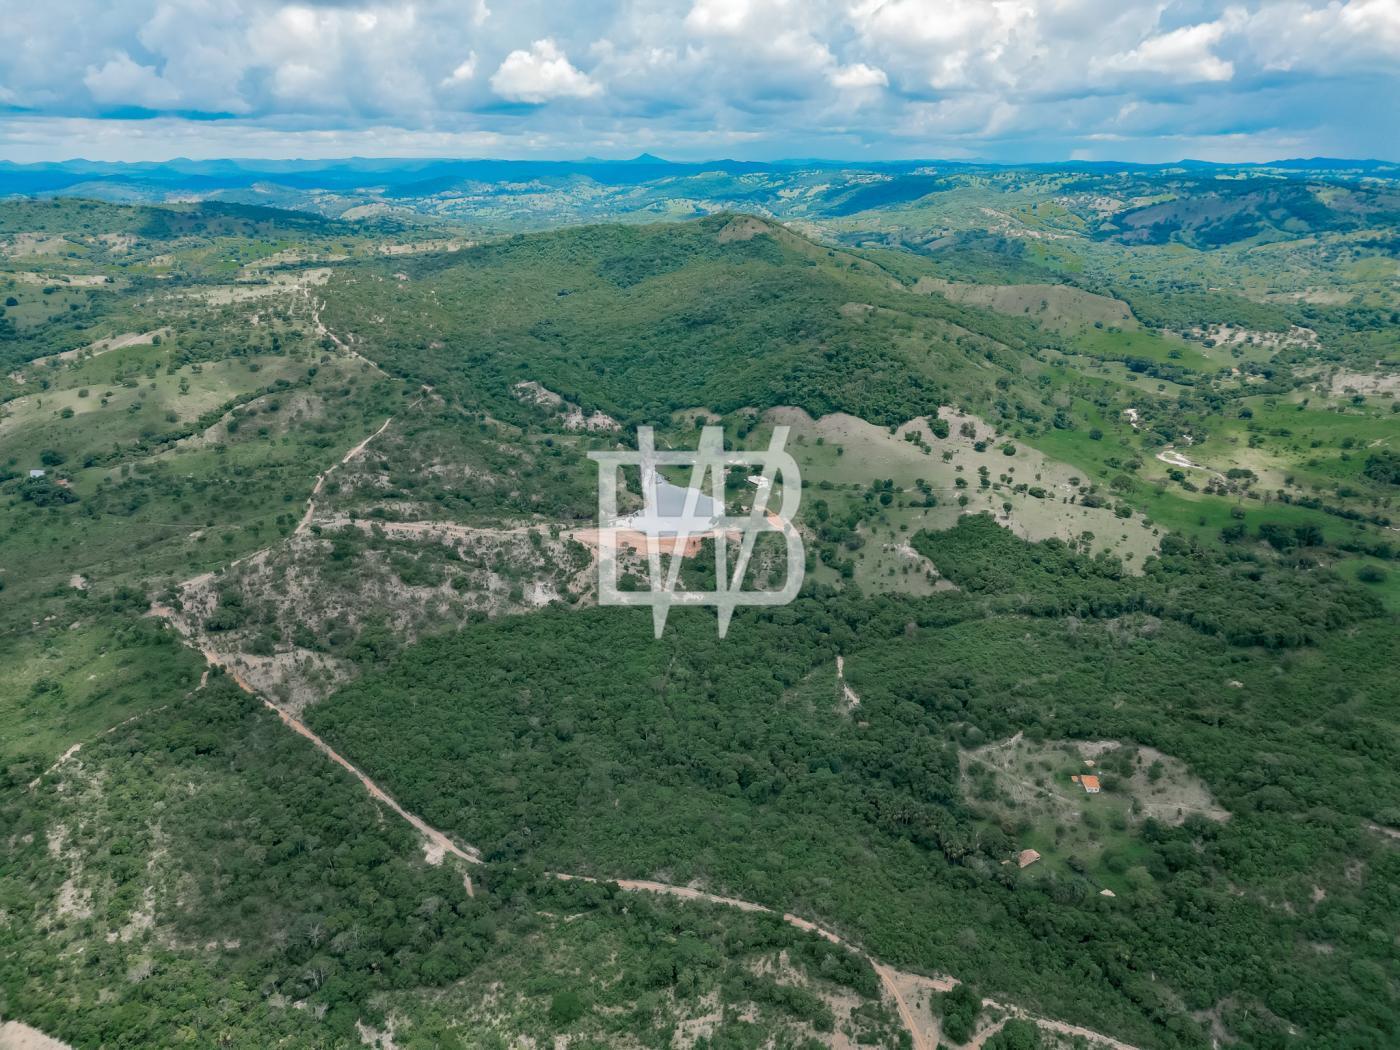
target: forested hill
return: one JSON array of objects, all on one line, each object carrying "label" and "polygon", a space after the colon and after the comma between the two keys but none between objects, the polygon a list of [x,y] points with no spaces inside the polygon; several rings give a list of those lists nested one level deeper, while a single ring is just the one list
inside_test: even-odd
[{"label": "forested hill", "polygon": [[[887,425],[934,411],[941,402],[964,401],[985,409],[1016,384],[1027,351],[1044,339],[1028,322],[960,306],[911,290],[921,265],[910,256],[856,254],[820,246],[773,223],[748,216],[721,215],[685,224],[589,227],[516,237],[454,253],[347,267],[327,285],[324,320],[335,331],[353,333],[386,368],[432,384],[448,395],[508,412],[514,383],[534,380],[585,408],[601,410],[625,423],[655,420],[674,410],[702,405],[723,413],[744,406],[799,405],[815,415],[841,410]],[[1003,400],[1002,413],[1041,414],[1027,388],[1021,403]]]},{"label": "forested hill", "polygon": [[317,236],[360,233],[364,228],[310,214],[243,204],[211,202],[154,206],[115,204],[91,200],[55,199],[51,200],[17,199],[0,208],[0,235],[22,232],[32,234],[45,232],[74,237],[73,249],[84,234],[107,235],[126,234],[156,239],[190,236],[207,238]]}]

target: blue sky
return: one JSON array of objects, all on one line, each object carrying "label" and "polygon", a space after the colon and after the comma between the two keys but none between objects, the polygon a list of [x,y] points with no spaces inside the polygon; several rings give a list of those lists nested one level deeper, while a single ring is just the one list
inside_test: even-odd
[{"label": "blue sky", "polygon": [[647,151],[671,158],[983,158],[1005,161],[1078,159],[1246,161],[1317,155],[1400,159],[1400,0],[1281,0],[1259,3],[1114,0],[710,0],[370,3],[257,0],[3,0],[0,16],[0,156],[10,160],[372,156],[621,157]]}]

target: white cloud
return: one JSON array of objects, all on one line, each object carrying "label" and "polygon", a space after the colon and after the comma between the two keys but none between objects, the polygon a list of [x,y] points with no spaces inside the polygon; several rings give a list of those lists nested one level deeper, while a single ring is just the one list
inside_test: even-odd
[{"label": "white cloud", "polygon": [[1301,2],[1274,3],[1251,15],[1243,30],[1251,51],[1263,68],[1274,71],[1337,74],[1374,71],[1394,73],[1400,65],[1400,0],[1353,0],[1344,4],[1333,3],[1320,8]]},{"label": "white cloud", "polygon": [[823,15],[823,5],[817,2],[803,3],[798,0],[697,0],[684,20],[684,29],[713,46],[710,56],[723,66],[732,58],[742,61],[759,54],[771,62],[812,70],[836,66],[836,60],[828,44],[821,39],[831,29]]},{"label": "white cloud", "polygon": [[551,38],[536,40],[529,51],[515,50],[507,56],[490,80],[492,90],[501,97],[509,100],[536,104],[563,97],[584,98],[601,94],[601,86],[571,64]]},{"label": "white cloud", "polygon": [[[1234,76],[1234,64],[1217,56],[1212,50],[1233,26],[1222,20],[1189,26],[1149,38],[1128,52],[1114,55],[1094,64],[1096,69],[1108,73],[1131,74],[1140,73],[1155,74],[1177,82],[1228,81]],[[1231,17],[1228,23],[1239,24],[1240,18]]]},{"label": "white cloud", "polygon": [[910,105],[896,128],[897,134],[921,138],[936,137],[957,140],[968,138],[984,138],[1006,133],[1021,114],[1019,108],[1004,101],[998,96],[972,93],[966,93],[935,102],[917,102]]},{"label": "white cloud", "polygon": [[450,87],[462,84],[470,81],[475,77],[477,57],[475,52],[471,52],[467,58],[455,67],[451,73],[441,81],[441,86]]},{"label": "white cloud", "polygon": [[733,35],[746,31],[772,11],[788,6],[779,0],[697,0],[685,19],[685,28],[694,33],[705,35]]},{"label": "white cloud", "polygon": [[[0,24],[0,125],[31,115],[51,119],[89,118],[121,106],[221,116],[192,127],[211,137],[228,115],[269,126],[338,130],[395,127],[429,136],[442,128],[490,130],[527,152],[571,135],[585,153],[608,141],[664,152],[668,142],[761,144],[797,155],[978,148],[978,143],[1050,142],[1037,156],[1066,155],[1096,135],[1114,134],[1123,142],[1202,143],[1207,136],[1248,129],[1282,145],[1297,139],[1317,143],[1314,151],[1400,152],[1400,121],[1380,102],[1400,92],[1400,0],[645,0],[582,4],[496,4],[473,0],[46,0],[41,4],[11,4]],[[500,99],[530,103],[589,98],[586,120],[566,107],[502,107]]]},{"label": "white cloud", "polygon": [[433,90],[424,74],[430,63],[423,60],[441,47],[430,24],[424,24],[416,7],[380,6],[355,9],[294,5],[254,10],[247,33],[250,70],[273,97],[262,100],[265,108],[278,112],[332,112],[367,116],[402,115],[433,108]]},{"label": "white cloud", "polygon": [[132,106],[154,109],[170,108],[178,101],[179,93],[174,86],[163,79],[153,67],[136,63],[126,52],[121,52],[100,67],[89,66],[82,81],[96,101],[105,105]]},{"label": "white cloud", "polygon": [[839,29],[838,9],[824,0],[696,0],[682,24],[689,37],[698,76],[703,80],[705,89],[723,104],[739,109],[767,109],[783,102],[817,98],[829,90],[832,76],[840,66],[829,42]]},{"label": "white cloud", "polygon": [[947,0],[938,4],[923,0],[866,0],[852,9],[851,20],[867,49],[886,58],[885,68],[897,68],[910,86],[943,90],[970,88],[989,83],[1014,81],[1038,56],[1035,4],[1010,0],[990,4],[981,0]]},{"label": "white cloud", "polygon": [[141,48],[156,60],[162,78],[177,90],[182,109],[242,113],[249,109],[242,82],[251,60],[238,7],[212,0],[161,0],[150,20],[140,27],[137,35]]},{"label": "white cloud", "polygon": [[889,82],[887,76],[883,70],[861,63],[854,64],[836,69],[830,75],[830,82],[837,88],[848,90],[856,90],[887,86]]}]

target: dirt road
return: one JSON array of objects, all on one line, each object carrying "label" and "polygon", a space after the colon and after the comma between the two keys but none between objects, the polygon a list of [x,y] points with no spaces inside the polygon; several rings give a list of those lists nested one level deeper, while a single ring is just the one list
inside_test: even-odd
[{"label": "dirt road", "polygon": [[293,533],[300,534],[309,527],[315,510],[315,499],[320,493],[328,476],[341,466],[346,464],[361,454],[370,443],[384,432],[394,419],[390,415],[380,427],[352,448],[337,462],[318,475],[310,495],[303,515]]},{"label": "dirt road", "polygon": [[357,360],[381,375],[389,375],[375,362],[371,361],[353,349],[325,326],[320,317],[322,305],[312,294],[309,286],[302,284],[302,290],[312,305],[312,319],[316,334],[331,340],[341,352]]},{"label": "dirt road", "polygon": [[[798,929],[813,933],[860,956],[872,966],[911,1037],[913,1050],[935,1050],[937,1025],[931,1018],[920,1021],[913,998],[914,991],[948,991],[960,982],[951,976],[930,977],[896,970],[835,933],[793,913],[782,912],[781,920]],[[322,739],[302,721],[256,690],[231,669],[224,669],[242,690],[256,697],[289,728],[310,742],[317,750],[355,777],[367,793],[417,830],[428,844],[430,850],[451,854],[471,865],[482,864],[480,852],[472,846],[459,846],[451,838],[399,804],[390,794]],[[647,880],[625,879],[611,880],[585,875],[557,872],[550,875],[561,880],[600,884],[612,882],[624,891],[658,894],[685,900],[697,901],[753,913],[778,914],[773,908],[751,901],[718,895],[688,887]],[[983,1004],[1029,1020],[1049,1031],[1077,1035],[1116,1050],[1137,1050],[1108,1036],[1062,1022],[1032,1016],[989,999]],[[390,424],[392,417],[319,477],[303,520],[308,523],[324,478],[336,467],[354,458]],[[171,608],[153,604],[149,614],[163,617],[178,628],[185,626]],[[222,666],[217,653],[207,648],[199,647],[210,666]],[[475,895],[470,876],[463,875],[467,894]],[[199,645],[194,639],[184,636],[188,644]],[[983,1032],[983,1040],[992,1032]]]},{"label": "dirt road", "polygon": [[[914,1050],[935,1050],[936,1042],[929,1041],[901,987],[900,978],[917,978],[917,975],[907,975],[879,962],[835,933],[791,913],[781,913],[782,920],[797,929],[817,934],[830,942],[858,955],[869,963],[880,978],[883,986],[893,1001],[904,1025],[912,1037]],[[550,872],[551,877],[564,881],[577,881],[598,884],[610,882],[625,891],[652,893],[687,900],[704,902],[754,913],[777,914],[772,908],[753,902],[710,893],[693,888],[646,880],[621,879],[609,880],[561,872]],[[958,983],[954,978],[924,978],[939,990],[949,990]]]},{"label": "dirt road", "polygon": [[[69,747],[55,762],[38,776],[29,782],[28,787],[31,791],[38,787],[44,777],[57,770],[77,754],[84,747],[83,742],[78,742]],[[143,711],[124,720],[99,733],[96,739],[112,734],[124,726],[142,717],[164,710],[169,705],[161,705],[147,711]]]},{"label": "dirt road", "polygon": [[[936,1050],[938,1044],[938,1025],[929,1014],[922,1018],[916,1007],[916,993],[946,993],[962,983],[952,975],[928,976],[899,970],[882,962],[834,932],[789,912],[783,912],[782,920],[797,929],[813,933],[857,955],[871,965],[911,1037],[913,1050]],[[651,893],[723,906],[754,913],[777,914],[774,909],[751,901],[714,894],[688,887],[647,880],[623,879],[610,880],[562,872],[549,872],[550,876],[559,880],[604,884],[610,882],[623,891]],[[987,997],[983,1002],[984,1008],[1027,1020],[1047,1031],[1078,1037],[1114,1050],[1133,1050],[1137,1048],[1092,1030],[1052,1019],[1037,1017],[1015,1007]],[[968,1044],[969,1048],[980,1047],[1005,1024],[1004,1019],[986,1027]]]},{"label": "dirt road", "polygon": [[[316,748],[359,780],[370,796],[381,802],[416,829],[435,848],[449,853],[470,864],[482,864],[479,852],[471,847],[460,847],[444,833],[432,827],[416,815],[406,810],[365,774],[336,751],[301,721],[265,697],[260,697],[263,703],[278,715],[284,724],[311,742]],[[466,885],[469,896],[474,896],[474,891],[468,875]],[[235,676],[235,681],[248,692],[253,692],[247,685]]]},{"label": "dirt road", "polygon": [[[235,671],[220,664],[217,653],[201,647],[200,652],[211,666],[222,668],[239,688],[258,699],[287,726],[310,742],[327,757],[357,778],[369,795],[385,805],[421,833],[431,846],[472,864],[482,863],[479,851],[470,846],[459,846],[448,836],[405,809],[390,795],[356,766],[330,746],[303,722],[268,698],[261,695]],[[163,617],[175,624],[174,611],[164,606],[154,605],[150,614]],[[474,889],[468,876],[465,883],[468,894],[474,896]]]}]

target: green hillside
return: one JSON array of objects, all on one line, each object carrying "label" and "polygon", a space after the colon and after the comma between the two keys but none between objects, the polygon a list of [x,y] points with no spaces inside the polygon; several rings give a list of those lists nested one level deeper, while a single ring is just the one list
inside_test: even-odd
[{"label": "green hillside", "polygon": [[681,225],[595,227],[518,237],[441,257],[342,270],[328,287],[326,321],[373,345],[386,365],[464,400],[501,410],[514,383],[532,379],[589,409],[597,408],[627,423],[658,420],[681,408],[706,407],[722,413],[748,406],[798,405],[817,415],[840,410],[890,425],[956,400],[986,406],[996,397],[996,381],[1017,378],[1034,333],[1029,325],[911,293],[901,279],[873,260],[820,246],[758,219],[726,215]]}]

